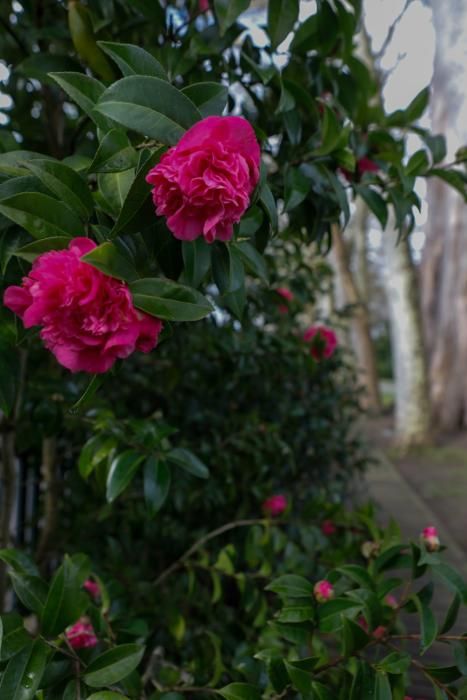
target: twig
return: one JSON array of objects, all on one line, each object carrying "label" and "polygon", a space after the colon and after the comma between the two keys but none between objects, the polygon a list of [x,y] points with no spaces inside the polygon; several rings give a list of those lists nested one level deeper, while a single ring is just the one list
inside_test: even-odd
[{"label": "twig", "polygon": [[266,519],[245,519],[228,523],[212,531],[199,539],[174,562],[157,577],[154,582],[155,587],[159,585],[183,565],[186,560],[207,542],[219,536],[224,533],[237,528],[250,526],[258,524],[261,525],[267,525],[270,521]]},{"label": "twig", "polygon": [[383,43],[379,51],[374,54],[376,60],[381,59],[384,55],[393,38],[395,32],[406,11],[412,0],[406,0],[406,1],[402,9],[391,25],[388,31],[386,38]]}]

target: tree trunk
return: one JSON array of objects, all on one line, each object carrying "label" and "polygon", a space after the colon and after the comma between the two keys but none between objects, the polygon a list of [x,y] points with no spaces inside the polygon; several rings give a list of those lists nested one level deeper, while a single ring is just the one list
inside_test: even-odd
[{"label": "tree trunk", "polygon": [[[440,181],[430,180],[428,184],[429,215],[426,230],[426,242],[422,263],[422,302],[425,336],[429,350],[431,391],[434,421],[442,430],[451,431],[467,425],[467,248],[465,237],[467,226],[467,208],[459,194]],[[467,5],[464,0],[452,0],[447,11],[436,0],[432,5],[437,44],[434,70],[432,104],[432,131],[446,134],[450,160],[455,150],[467,142],[467,125],[463,112],[466,74],[465,57],[467,50]]]},{"label": "tree trunk", "polygon": [[[355,349],[360,380],[365,390],[364,399],[365,407],[372,411],[381,412],[381,403],[374,347],[370,331],[370,320],[367,306],[362,298],[349,265],[349,259],[342,233],[339,225],[333,225],[332,233],[334,258],[337,272],[345,294],[347,304],[353,307],[352,321],[355,341]],[[361,217],[356,221],[356,225],[361,224]]]},{"label": "tree trunk", "polygon": [[396,389],[395,420],[395,443],[403,449],[431,443],[431,429],[429,391],[416,274],[411,257],[408,239],[403,239],[396,246],[396,231],[387,230],[383,237],[386,268],[385,278],[390,317],[392,351]]}]

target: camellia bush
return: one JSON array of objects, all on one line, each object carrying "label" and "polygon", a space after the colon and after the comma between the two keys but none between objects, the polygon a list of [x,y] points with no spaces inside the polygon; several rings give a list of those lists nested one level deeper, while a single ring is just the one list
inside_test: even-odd
[{"label": "camellia bush", "polygon": [[[436,531],[427,525],[416,545],[402,543],[396,526],[381,531],[368,507],[350,514],[341,507],[343,487],[368,460],[355,433],[359,395],[344,348],[338,348],[336,329],[317,313],[315,301],[328,276],[323,263],[309,264],[311,254],[329,248],[331,227],[348,223],[353,198],[361,196],[384,227],[391,207],[401,235],[409,233],[420,201],[414,191],[416,177],[438,177],[465,193],[465,174],[444,163],[444,139],[417,126],[430,97],[424,89],[406,109],[385,115],[372,70],[356,54],[361,11],[359,0],[318,0],[309,17],[300,22],[298,0],[270,0],[264,16],[249,15],[266,33],[261,45],[243,23],[249,0],[161,3],[156,0],[24,2],[0,9],[0,48],[9,73],[4,85],[12,104],[0,133],[0,258],[3,292],[0,335],[0,395],[2,438],[2,490],[0,600],[9,610],[1,617],[0,698],[7,700],[150,699],[219,694],[230,700],[270,697],[405,699],[415,671],[430,680],[437,698],[461,698],[466,664],[463,636],[449,633],[467,596],[463,578],[443,560]],[[21,536],[12,543],[11,526],[18,463],[30,469],[40,464],[42,493],[34,524],[23,518]],[[437,621],[430,606],[432,587],[419,577],[432,573],[455,592],[445,621]],[[453,665],[439,669],[422,657],[436,642],[452,645]],[[408,158],[405,137],[410,131],[420,138],[420,149]],[[417,633],[403,631],[406,616],[417,616]],[[406,642],[420,640],[416,653]]]}]

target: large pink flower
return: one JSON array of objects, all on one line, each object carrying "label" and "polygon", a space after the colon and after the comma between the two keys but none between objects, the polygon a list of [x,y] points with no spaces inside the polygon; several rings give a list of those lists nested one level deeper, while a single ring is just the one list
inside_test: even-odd
[{"label": "large pink flower", "polygon": [[87,618],[83,617],[78,621],[67,629],[65,633],[67,639],[71,647],[75,649],[90,648],[94,647],[98,644],[98,640],[95,634],[94,628]]},{"label": "large pink flower", "polygon": [[216,240],[227,241],[232,237],[234,223],[238,222],[250,203],[250,197],[259,180],[260,149],[251,125],[242,117],[220,117],[212,116],[204,119],[189,129],[176,146],[172,147],[148,174],[145,180],[153,186],[152,193],[157,215],[166,217],[168,227],[177,239],[191,241],[202,235],[209,244]]},{"label": "large pink flower", "polygon": [[287,504],[288,505],[286,496],[282,494],[278,494],[270,497],[265,500],[262,504],[262,508],[266,515],[270,517],[277,517],[283,514],[287,508]]},{"label": "large pink flower", "polygon": [[324,326],[316,325],[307,329],[304,335],[305,342],[309,342],[311,345],[311,354],[316,361],[328,358],[332,356],[337,346],[337,336],[333,330]]},{"label": "large pink flower", "polygon": [[74,372],[79,371],[98,373],[106,372],[118,358],[127,358],[135,349],[147,353],[155,347],[162,325],[161,321],[135,309],[127,284],[106,275],[79,259],[97,245],[88,238],[75,238],[70,243],[68,249],[44,253],[36,259],[28,276],[24,277],[21,286],[9,286],[4,293],[4,304],[21,318],[25,327],[42,326],[40,335],[46,347],[53,353],[60,364]]}]

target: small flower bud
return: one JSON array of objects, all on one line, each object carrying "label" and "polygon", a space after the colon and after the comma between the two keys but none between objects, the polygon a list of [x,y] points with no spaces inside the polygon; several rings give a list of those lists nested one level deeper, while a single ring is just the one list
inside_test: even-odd
[{"label": "small flower bud", "polygon": [[421,539],[426,548],[430,552],[437,552],[440,548],[440,542],[437,530],[435,526],[429,526],[424,528],[421,534]]},{"label": "small flower bud", "polygon": [[334,589],[331,583],[326,580],[321,580],[315,584],[314,589],[314,596],[318,603],[322,603],[332,599],[334,596]]}]

